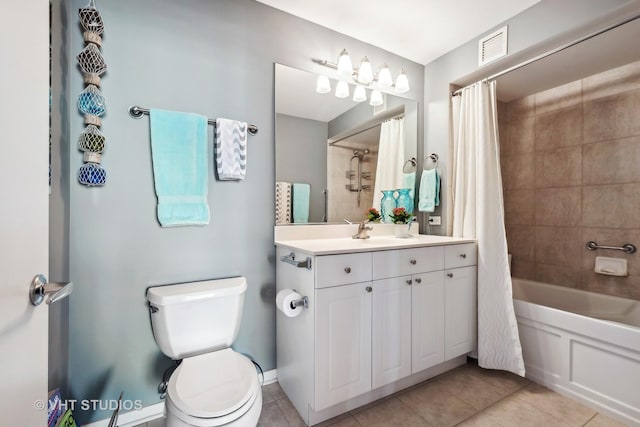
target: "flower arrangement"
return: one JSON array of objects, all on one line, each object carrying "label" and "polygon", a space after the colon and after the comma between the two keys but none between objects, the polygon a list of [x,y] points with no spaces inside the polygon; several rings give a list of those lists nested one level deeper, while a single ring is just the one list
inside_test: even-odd
[{"label": "flower arrangement", "polygon": [[381,216],[378,210],[372,207],[373,208],[368,209],[366,216],[369,222],[380,222],[381,218]]},{"label": "flower arrangement", "polygon": [[410,220],[411,216],[403,207],[398,207],[400,208],[394,208],[392,213],[390,216],[395,224],[405,224]]}]

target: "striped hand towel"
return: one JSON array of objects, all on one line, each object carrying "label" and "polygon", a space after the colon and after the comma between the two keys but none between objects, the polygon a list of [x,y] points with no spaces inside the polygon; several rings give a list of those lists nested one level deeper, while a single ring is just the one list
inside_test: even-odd
[{"label": "striped hand towel", "polygon": [[244,179],[246,172],[247,142],[247,123],[228,119],[216,118],[215,147],[217,171],[219,180],[240,180]]},{"label": "striped hand towel", "polygon": [[276,182],[276,205],[275,214],[276,224],[288,224],[292,222],[292,184],[288,182]]}]

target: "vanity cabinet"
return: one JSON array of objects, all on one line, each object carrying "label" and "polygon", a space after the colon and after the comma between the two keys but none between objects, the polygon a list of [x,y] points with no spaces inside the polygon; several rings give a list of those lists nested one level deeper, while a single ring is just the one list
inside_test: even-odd
[{"label": "vanity cabinet", "polygon": [[[279,312],[277,318],[277,366],[279,382],[305,421],[311,425],[457,366],[466,360],[459,357],[475,349],[475,243],[337,254],[319,255],[294,252],[295,259],[311,258],[311,269],[300,268],[281,262],[277,265],[277,289],[292,288],[309,298],[309,306],[298,317],[288,318]],[[290,253],[290,249],[278,247],[278,259]]]}]

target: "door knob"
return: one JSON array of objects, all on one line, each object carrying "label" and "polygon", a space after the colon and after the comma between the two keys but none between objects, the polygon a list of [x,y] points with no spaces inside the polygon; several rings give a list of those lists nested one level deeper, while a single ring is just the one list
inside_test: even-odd
[{"label": "door knob", "polygon": [[453,278],[454,274],[453,276],[453,273],[447,273],[447,277],[452,278]]},{"label": "door knob", "polygon": [[368,286],[364,289],[368,292],[372,292],[372,287]]},{"label": "door knob", "polygon": [[351,268],[349,267],[345,267],[344,269],[345,273],[349,274],[351,272]]},{"label": "door knob", "polygon": [[413,260],[410,260],[410,264],[415,265],[416,265],[417,261],[415,259],[411,259]]},{"label": "door knob", "polygon": [[416,278],[415,281],[416,283],[420,284],[421,282],[421,278]]},{"label": "door knob", "polygon": [[412,280],[411,279],[407,279],[406,282],[409,286],[410,285],[412,284]]},{"label": "door knob", "polygon": [[35,306],[40,305],[48,296],[46,303],[50,304],[66,297],[73,291],[73,282],[63,283],[48,283],[46,278],[43,274],[38,274],[33,279],[30,286],[29,294],[31,303]]}]

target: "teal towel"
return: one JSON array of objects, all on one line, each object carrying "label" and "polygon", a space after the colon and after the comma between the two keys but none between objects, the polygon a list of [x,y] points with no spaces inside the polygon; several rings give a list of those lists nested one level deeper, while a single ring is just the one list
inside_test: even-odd
[{"label": "teal towel", "polygon": [[415,199],[415,190],[416,172],[414,171],[410,173],[403,173],[403,183],[402,188],[409,188],[410,190],[410,195],[412,199]]},{"label": "teal towel", "polygon": [[436,206],[439,206],[440,179],[436,169],[430,169],[422,172],[419,191],[418,211],[423,212],[434,212]]},{"label": "teal towel", "polygon": [[190,225],[204,225],[209,223],[210,214],[207,201],[208,183],[207,138],[207,118],[196,114],[150,109],[151,143],[155,189],[158,200],[157,211],[158,219],[162,227]]},{"label": "teal towel", "polygon": [[308,223],[309,213],[310,185],[302,183],[292,183],[293,213],[293,223]]}]

